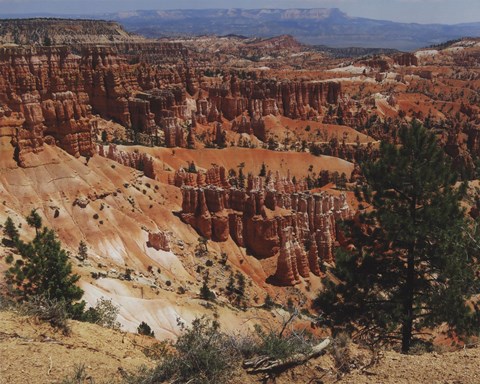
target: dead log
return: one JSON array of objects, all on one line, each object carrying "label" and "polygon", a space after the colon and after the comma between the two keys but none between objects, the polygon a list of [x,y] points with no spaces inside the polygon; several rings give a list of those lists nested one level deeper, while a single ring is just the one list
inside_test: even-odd
[{"label": "dead log", "polygon": [[252,374],[267,373],[283,371],[287,369],[304,363],[311,359],[319,356],[331,343],[331,339],[327,338],[317,345],[313,347],[309,353],[304,354],[300,353],[281,359],[274,359],[268,356],[261,356],[250,359],[244,361],[243,368],[247,370],[247,373]]}]

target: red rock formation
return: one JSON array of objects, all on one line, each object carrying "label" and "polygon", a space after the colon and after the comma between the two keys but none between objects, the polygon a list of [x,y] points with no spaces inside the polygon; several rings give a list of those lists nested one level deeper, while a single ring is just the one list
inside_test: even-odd
[{"label": "red rock formation", "polygon": [[107,152],[102,144],[98,146],[98,153],[100,156],[108,158],[117,162],[121,164],[144,172],[145,176],[152,179],[156,179],[156,176],[154,168],[154,159],[150,156],[144,153],[141,153],[136,151],[132,152],[128,152],[119,150],[115,144],[109,144]]},{"label": "red rock formation", "polygon": [[395,63],[402,66],[418,66],[418,59],[414,53],[400,53],[402,54],[394,55],[393,58]]},{"label": "red rock formation", "polygon": [[234,120],[232,124],[232,131],[239,133],[246,133],[250,135],[255,135],[259,140],[263,141],[267,140],[265,123],[262,117],[260,116],[257,118],[253,117],[248,121],[246,116],[242,116],[239,120]]},{"label": "red rock formation", "polygon": [[[132,47],[127,45],[97,46],[87,45],[74,48],[81,54],[74,54],[71,47],[1,47],[0,52],[0,108],[18,115],[19,120],[24,119],[23,124],[10,133],[13,143],[17,148],[18,160],[21,165],[26,154],[32,152],[36,153],[42,150],[45,136],[49,136],[49,142],[58,145],[74,156],[91,156],[95,149],[92,132],[96,129],[95,122],[92,118],[92,110],[106,118],[111,118],[128,128],[150,135],[156,134],[156,123],[167,117],[185,119],[186,109],[185,92],[182,87],[174,85],[185,81],[185,70],[179,67],[178,71],[165,71],[159,68],[128,64],[126,58],[117,54],[117,49],[129,53]],[[171,146],[186,146],[182,130],[178,125],[172,130],[168,125],[166,135],[171,139]],[[162,46],[160,50],[152,44],[148,49],[180,52],[176,59],[183,56],[181,47]],[[7,126],[11,117],[4,115],[2,125]],[[148,88],[148,92],[142,92],[142,87]]]},{"label": "red rock formation", "polygon": [[174,185],[178,187],[187,186],[198,186],[196,185],[202,186],[199,184],[197,184],[196,179],[196,174],[187,172],[184,168],[179,168],[181,169],[177,170],[172,179],[169,175],[169,184]]},{"label": "red rock formation", "polygon": [[94,154],[93,141],[93,132],[95,128],[95,121],[92,119],[91,108],[88,104],[88,96],[84,93],[79,93],[78,96],[69,91],[65,92],[52,93],[52,98],[42,102],[41,106],[46,128],[43,134],[52,136],[59,144],[59,146],[74,156],[91,156]]},{"label": "red rock formation", "polygon": [[223,148],[225,147],[227,143],[226,136],[226,132],[223,128],[221,123],[217,122],[215,129],[215,143],[219,148]]},{"label": "red rock formation", "polygon": [[155,233],[149,232],[148,237],[148,241],[147,246],[153,248],[157,250],[170,251],[169,241],[167,236],[164,232],[160,231]]},{"label": "red rock formation", "polygon": [[371,59],[359,61],[359,64],[364,65],[368,67],[377,69],[381,72],[385,72],[389,70],[390,66],[389,62],[385,58],[379,57],[375,57]]},{"label": "red rock formation", "polygon": [[[255,257],[266,258],[274,256],[280,252],[276,277],[280,284],[295,284],[298,280],[296,273],[307,279],[310,273],[320,276],[319,261],[333,262],[333,249],[336,239],[336,220],[348,219],[352,215],[344,195],[336,197],[324,193],[312,195],[308,193],[298,192],[289,177],[283,178],[278,175],[265,186],[262,178],[249,176],[247,191],[217,185],[208,185],[204,188],[182,187],[183,200],[181,217],[186,223],[190,224],[203,236],[216,241],[226,241],[229,235],[238,245],[247,248]],[[308,255],[304,250],[309,246]]]},{"label": "red rock formation", "polygon": [[288,227],[282,230],[280,253],[278,258],[277,269],[274,278],[278,284],[289,286],[298,284],[300,275],[298,269],[296,250],[296,245],[295,245],[291,227]]},{"label": "red rock formation", "polygon": [[172,88],[153,89],[137,94],[137,97],[148,102],[157,124],[160,124],[162,118],[174,117],[183,120],[187,119],[187,111],[185,90],[180,87],[170,87]]},{"label": "red rock formation", "polygon": [[164,132],[165,138],[165,144],[168,148],[177,147],[186,147],[186,142],[184,129],[179,125],[177,119],[173,117],[167,118],[162,118],[160,124]]},{"label": "red rock formation", "polygon": [[242,247],[246,246],[245,245],[243,238],[243,218],[241,214],[235,213],[230,213],[229,216],[229,221],[230,235],[235,242],[237,244]]},{"label": "red rock formation", "polygon": [[322,275],[319,264],[319,259],[317,246],[316,241],[314,236],[312,236],[312,238],[310,242],[310,248],[308,252],[308,259],[310,271],[317,276],[321,276]]},{"label": "red rock formation", "polygon": [[280,114],[292,118],[305,118],[318,115],[322,107],[331,104],[337,104],[341,91],[340,83],[334,82],[297,82],[293,81],[281,82],[270,80],[262,80],[258,81],[248,80],[238,81],[234,76],[230,81],[227,77],[225,82],[219,86],[208,88],[208,95],[206,99],[199,98],[197,102],[197,109],[200,117],[207,117],[208,122],[218,120],[220,113],[229,120],[233,120],[246,112],[251,116],[265,116],[271,114]]},{"label": "red rock formation", "polygon": [[128,107],[130,115],[130,121],[132,129],[136,132],[146,133],[150,135],[154,135],[156,133],[155,114],[150,112],[150,105],[149,101],[148,101],[138,97],[134,98],[130,98],[128,101]]}]

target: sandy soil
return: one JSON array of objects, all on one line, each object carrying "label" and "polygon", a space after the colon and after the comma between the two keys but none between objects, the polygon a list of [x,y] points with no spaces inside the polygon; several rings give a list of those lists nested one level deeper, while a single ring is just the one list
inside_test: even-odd
[{"label": "sandy soil", "polygon": [[[71,334],[67,336],[34,318],[22,316],[12,312],[0,311],[0,384],[35,384],[58,383],[67,376],[71,376],[78,364],[85,364],[86,372],[98,383],[118,383],[126,372],[136,372],[140,366],[154,367],[155,362],[146,356],[145,351],[152,350],[154,339],[124,332],[110,330],[92,324],[69,321]],[[334,358],[331,352],[282,374],[276,379],[275,384],[337,383],[354,384],[419,384],[428,382],[434,384],[476,384],[480,382],[480,349],[476,348],[444,353],[428,353],[421,355],[403,355],[389,351],[381,353],[377,364],[364,370],[360,369],[371,360],[371,353],[350,344],[352,372],[339,377]],[[237,384],[251,384],[259,382],[260,377],[248,375],[239,367],[230,383]]]}]

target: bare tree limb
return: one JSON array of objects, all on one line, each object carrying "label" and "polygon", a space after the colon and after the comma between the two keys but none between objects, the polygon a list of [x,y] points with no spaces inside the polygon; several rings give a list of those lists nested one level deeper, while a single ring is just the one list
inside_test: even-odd
[{"label": "bare tree limb", "polygon": [[261,356],[250,359],[244,361],[243,366],[247,371],[250,374],[266,373],[282,371],[294,366],[302,364],[309,360],[318,356],[330,345],[332,339],[328,338],[317,345],[313,347],[311,351],[305,354],[299,353],[283,359],[274,359],[268,356]]}]

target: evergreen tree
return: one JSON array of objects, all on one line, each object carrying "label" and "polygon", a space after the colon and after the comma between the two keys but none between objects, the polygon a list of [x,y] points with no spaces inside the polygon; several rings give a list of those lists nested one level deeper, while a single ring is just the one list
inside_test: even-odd
[{"label": "evergreen tree", "polygon": [[347,177],[345,173],[343,173],[337,178],[336,187],[341,190],[345,190],[346,188],[347,180],[348,182]]},{"label": "evergreen tree", "polygon": [[11,217],[8,217],[4,225],[3,232],[4,236],[8,237],[14,244],[18,241],[19,237],[19,234],[17,229]]},{"label": "evergreen tree", "polygon": [[81,240],[78,247],[78,254],[77,258],[82,261],[87,259],[88,257],[88,249],[86,243],[82,240]]},{"label": "evergreen tree", "polygon": [[42,220],[41,216],[37,213],[36,209],[32,209],[30,213],[26,218],[27,223],[30,227],[35,228],[36,233],[38,236],[39,230],[42,226]]},{"label": "evergreen tree", "polygon": [[233,273],[230,273],[228,284],[227,283],[226,289],[228,294],[233,294],[235,291],[235,281]]},{"label": "evergreen tree", "polygon": [[211,300],[211,301],[215,300],[215,295],[210,289],[208,285],[209,281],[209,276],[208,272],[206,273],[205,273],[202,286],[200,289],[200,297],[205,300]]},{"label": "evergreen tree", "polygon": [[262,162],[261,169],[259,173],[260,178],[261,177],[265,177],[267,174],[266,166],[264,162]]},{"label": "evergreen tree", "polygon": [[72,273],[72,267],[68,260],[68,255],[61,247],[60,243],[56,238],[54,231],[47,228],[40,229],[36,227],[38,233],[32,242],[26,243],[19,240],[18,247],[21,258],[11,267],[6,271],[6,279],[14,294],[20,301],[27,301],[36,296],[43,296],[49,299],[64,302],[67,313],[74,318],[80,318],[84,308],[85,302],[76,302],[83,297],[83,290],[75,285],[79,279],[78,275]]},{"label": "evergreen tree", "polygon": [[191,161],[193,162],[189,163],[189,164],[188,170],[186,170],[190,173],[197,173],[196,165],[195,164],[193,160]]},{"label": "evergreen tree", "polygon": [[245,184],[246,178],[243,172],[243,167],[241,167],[240,169],[239,167],[238,178],[238,184],[239,188],[244,189],[245,189]]},{"label": "evergreen tree", "polygon": [[407,353],[416,334],[426,327],[431,327],[445,322],[460,333],[468,333],[475,323],[475,316],[466,305],[466,299],[474,293],[475,282],[471,255],[475,252],[472,233],[460,204],[466,188],[454,188],[455,177],[447,158],[437,144],[435,136],[416,122],[410,127],[403,127],[399,133],[401,147],[382,142],[380,160],[367,162],[362,165],[366,181],[362,194],[372,208],[371,212],[360,217],[361,225],[350,223],[351,236],[356,247],[356,252],[338,252],[334,272],[344,283],[336,285],[327,281],[327,289],[317,297],[316,304],[333,326],[355,323],[376,333],[396,339],[399,331],[403,352]]},{"label": "evergreen tree", "polygon": [[151,337],[155,337],[154,331],[151,330],[151,328],[146,322],[142,321],[137,328],[137,333],[141,335],[145,335]]},{"label": "evergreen tree", "polygon": [[275,304],[275,303],[269,294],[267,294],[264,301],[264,305],[263,305],[265,309],[272,309]]},{"label": "evergreen tree", "polygon": [[236,291],[239,296],[242,297],[245,295],[246,283],[244,275],[240,272],[236,273],[237,285]]}]

